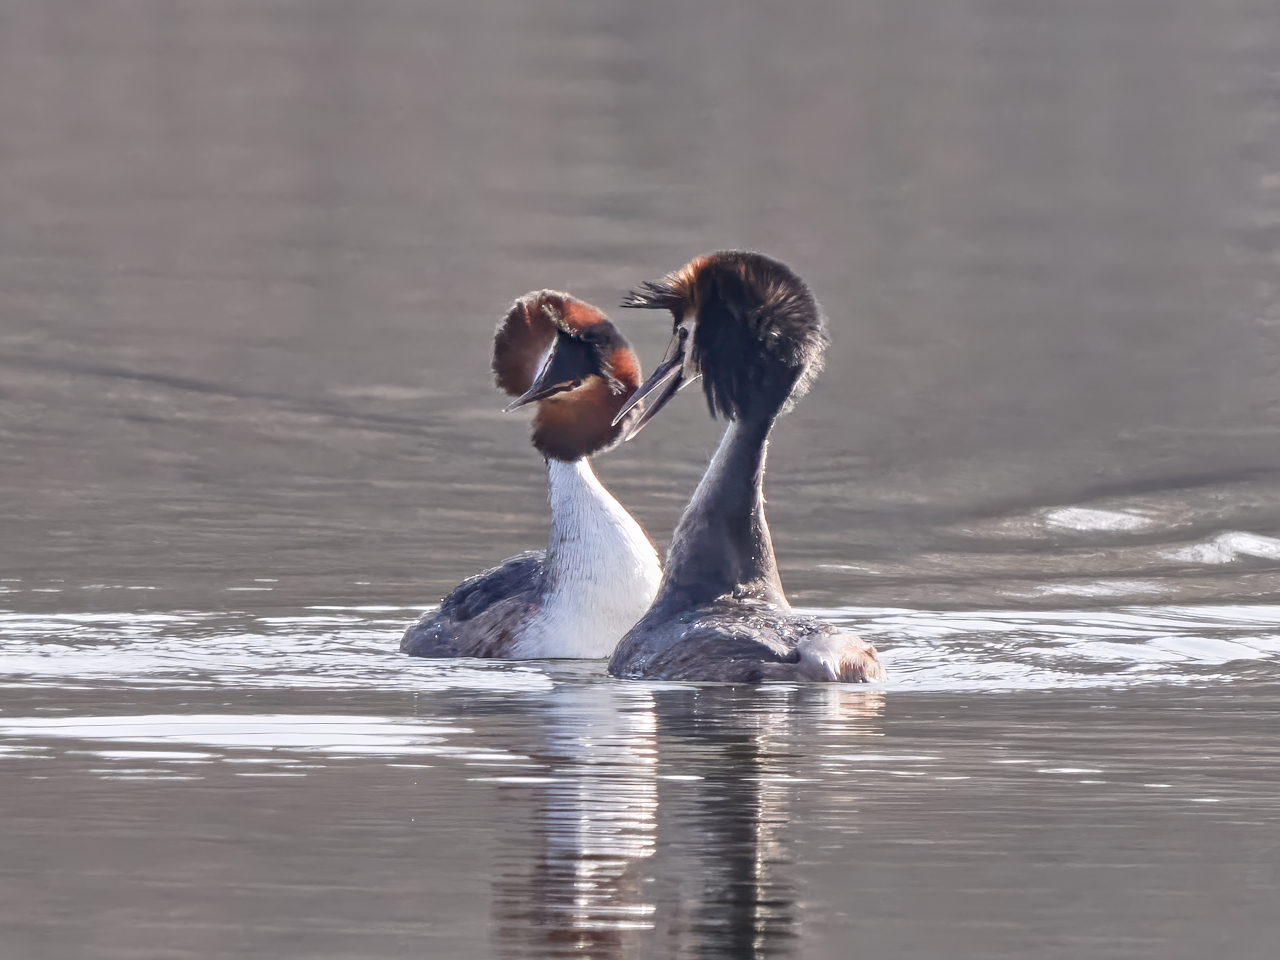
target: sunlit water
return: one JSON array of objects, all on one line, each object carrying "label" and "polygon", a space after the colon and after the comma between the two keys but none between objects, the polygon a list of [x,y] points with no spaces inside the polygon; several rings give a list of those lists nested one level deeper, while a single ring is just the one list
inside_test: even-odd
[{"label": "sunlit water", "polygon": [[[0,959],[678,957],[1271,960],[1280,941],[1280,634],[1280,15],[1258,0],[704,3],[258,0],[0,4]],[[670,334],[664,319],[614,308],[626,290],[708,249],[753,246],[787,260],[811,283],[831,322],[826,371],[773,437],[765,492],[783,579],[793,603],[874,639],[890,673],[884,687],[730,687],[612,682],[599,663],[412,662],[395,653],[401,630],[463,577],[546,540],[545,475],[521,414],[502,415],[487,366],[494,320],[526,289],[560,287],[605,306],[651,370]],[[690,389],[633,441],[597,460],[601,477],[663,546],[720,433]]]},{"label": "sunlit water", "polygon": [[991,956],[1057,955],[1194,957],[1217,941],[1221,910],[1248,920],[1230,940],[1236,956],[1262,956],[1277,928],[1280,745],[1280,610],[1273,606],[1132,607],[1110,610],[937,611],[854,608],[810,611],[854,627],[880,644],[892,680],[887,685],[747,688],[610,681],[600,663],[407,662],[395,649],[412,610],[327,605],[290,616],[215,613],[3,615],[0,660],[0,780],[8,834],[22,855],[0,868],[8,902],[31,912],[8,927],[8,941],[35,956],[92,944],[106,952],[308,956],[391,955],[406,945],[439,956],[848,956],[853,937],[862,949]]},{"label": "sunlit water", "polygon": [[[325,689],[423,692],[472,689],[494,694],[545,693],[554,687],[555,666],[474,660],[408,661],[397,650],[408,611],[389,607],[330,607],[292,617],[221,613],[123,614],[0,614],[0,687],[32,689]],[[941,611],[859,608],[801,610],[849,627],[876,643],[891,678],[882,690],[967,692],[1238,682],[1280,679],[1280,605],[1247,606],[1129,607],[1103,610]],[[583,676],[603,673],[598,663]]]}]

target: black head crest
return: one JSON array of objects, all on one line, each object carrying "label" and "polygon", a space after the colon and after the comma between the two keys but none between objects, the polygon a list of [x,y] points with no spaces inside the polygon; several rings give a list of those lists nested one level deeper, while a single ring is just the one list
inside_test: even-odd
[{"label": "black head crest", "polygon": [[624,299],[623,306],[671,310],[676,330],[692,321],[691,368],[701,374],[711,413],[732,419],[773,415],[787,408],[806,392],[821,369],[823,352],[828,342],[824,317],[806,284],[786,265],[762,254],[742,251],[726,251],[700,257],[667,276],[641,285]]}]

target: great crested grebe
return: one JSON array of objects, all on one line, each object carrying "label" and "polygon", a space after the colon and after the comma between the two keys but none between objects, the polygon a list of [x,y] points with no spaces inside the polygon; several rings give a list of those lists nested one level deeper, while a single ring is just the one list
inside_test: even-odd
[{"label": "great crested grebe", "polygon": [[565,294],[544,289],[518,299],[496,331],[492,366],[498,387],[516,398],[507,409],[537,403],[531,442],[547,458],[552,521],[547,551],[526,552],[463,582],[444,599],[438,611],[409,628],[401,641],[401,652],[421,657],[607,658],[623,634],[639,619],[656,594],[661,572],[655,549],[640,526],[598,481],[586,457],[615,445],[630,419],[616,417],[641,380],[639,361],[621,334],[596,307]]},{"label": "great crested grebe", "polygon": [[675,529],[658,595],[650,608],[621,641],[610,660],[609,673],[618,677],[739,682],[777,680],[878,681],[886,678],[873,645],[822,620],[792,614],[780,580],[764,509],[763,480],[768,439],[776,418],[806,391],[818,372],[827,339],[822,315],[806,284],[784,264],[757,253],[727,251],[700,257],[660,280],[645,283],[626,298],[623,306],[671,310],[675,334],[664,360],[617,415],[614,422],[627,423],[636,408],[643,413],[630,421],[623,439],[632,438],[683,385],[701,376],[711,413],[729,421],[721,443]]}]

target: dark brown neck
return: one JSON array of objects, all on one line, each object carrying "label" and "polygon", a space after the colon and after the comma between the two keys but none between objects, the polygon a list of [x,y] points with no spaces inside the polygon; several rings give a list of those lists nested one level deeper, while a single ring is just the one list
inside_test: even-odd
[{"label": "dark brown neck", "polygon": [[731,421],[714,456],[673,534],[659,596],[654,604],[697,607],[726,594],[768,602],[789,610],[779,577],[764,507],[763,484],[768,437],[775,417]]}]

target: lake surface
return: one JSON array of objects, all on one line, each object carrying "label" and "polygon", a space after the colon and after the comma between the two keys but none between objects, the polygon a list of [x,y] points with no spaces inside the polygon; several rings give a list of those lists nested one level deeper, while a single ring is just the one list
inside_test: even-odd
[{"label": "lake surface", "polygon": [[[282,957],[1271,958],[1280,939],[1280,17],[1260,0],[762,4],[226,2],[13,3],[0,10],[0,941],[5,959]],[[545,473],[520,414],[503,415],[487,367],[493,323],[527,289],[563,288],[608,309],[651,369],[670,334],[660,317],[613,308],[630,286],[726,246],[760,248],[795,266],[826,308],[833,341],[823,377],[774,435],[766,491],[783,580],[795,605],[856,628],[884,652],[886,687],[747,688],[611,682],[600,663],[413,662],[395,653],[400,632],[462,578],[546,539]],[[691,390],[596,468],[662,547],[715,446],[720,427]]]}]

